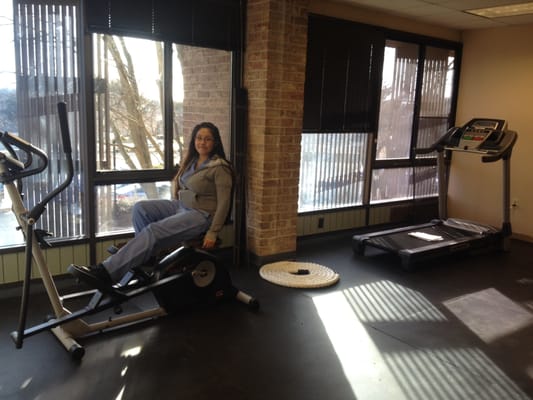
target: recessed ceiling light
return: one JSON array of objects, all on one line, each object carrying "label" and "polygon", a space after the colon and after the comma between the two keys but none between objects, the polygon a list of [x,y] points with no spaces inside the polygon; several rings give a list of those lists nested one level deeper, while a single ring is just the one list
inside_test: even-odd
[{"label": "recessed ceiling light", "polygon": [[533,2],[529,2],[527,3],[514,4],[508,5],[476,9],[466,10],[464,11],[472,14],[488,18],[495,18],[513,16],[529,14],[533,14]]}]

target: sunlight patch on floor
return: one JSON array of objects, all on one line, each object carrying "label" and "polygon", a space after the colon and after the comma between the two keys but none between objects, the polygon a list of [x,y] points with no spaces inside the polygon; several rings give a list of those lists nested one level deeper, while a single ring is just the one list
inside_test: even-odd
[{"label": "sunlight patch on floor", "polygon": [[386,280],[361,285],[344,290],[343,292],[353,309],[359,319],[364,322],[447,322],[446,317],[429,301],[419,292]]},{"label": "sunlight patch on floor", "polygon": [[489,288],[448,300],[443,303],[453,314],[484,342],[489,343],[519,331],[533,324],[533,314],[526,308],[514,302],[494,288]]},{"label": "sunlight patch on floor", "polygon": [[474,399],[497,400],[529,400],[528,396],[507,376],[480,349],[468,347],[469,348],[415,349],[404,351],[397,351],[383,354],[384,360],[408,399],[422,400],[429,399],[460,399],[469,400]]},{"label": "sunlight patch on floor", "polygon": [[482,398],[488,400],[525,400],[530,398],[482,351],[475,347],[421,348],[394,335],[388,328],[397,323],[407,330],[412,323],[415,330],[417,323],[436,324],[432,330],[435,334],[452,328],[449,319],[419,292],[388,281],[380,281],[312,297],[314,304],[343,369],[346,378],[357,400],[402,399],[416,400],[439,399],[466,399]]},{"label": "sunlight patch on floor", "polygon": [[361,322],[357,319],[352,308],[342,292],[335,292],[330,294],[313,297],[315,306],[343,368],[346,378],[351,386],[355,396],[358,400],[387,398],[397,400],[406,399],[383,359],[380,351],[375,345]]}]

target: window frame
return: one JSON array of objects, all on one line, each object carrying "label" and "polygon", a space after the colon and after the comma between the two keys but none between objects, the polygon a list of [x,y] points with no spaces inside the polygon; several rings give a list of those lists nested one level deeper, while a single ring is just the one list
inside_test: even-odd
[{"label": "window frame", "polygon": [[[462,50],[462,43],[442,39],[339,19],[320,16],[309,16],[320,20],[324,25],[321,33],[313,32],[311,24],[309,31],[308,54],[308,63],[306,78],[306,92],[304,96],[304,122],[302,134],[325,133],[353,133],[345,122],[352,115],[346,106],[350,107],[349,95],[344,94],[344,99],[326,99],[331,92],[323,88],[327,83],[325,75],[327,65],[319,58],[329,51],[329,55],[339,53],[339,41],[348,42],[347,33],[352,35],[352,40],[358,40],[353,34],[367,31],[374,39],[377,47],[383,37],[383,53],[373,55],[380,60],[379,71],[379,87],[372,86],[375,93],[369,93],[367,98],[362,98],[358,100],[378,109],[373,120],[357,121],[358,125],[369,127],[366,131],[355,130],[369,136],[364,174],[363,201],[361,207],[368,209],[382,203],[371,201],[373,171],[385,169],[407,168],[414,171],[429,167],[435,167],[437,163],[436,156],[417,157],[414,150],[418,139],[424,71],[425,53],[427,47],[440,48],[453,51],[455,56],[451,106],[447,121],[448,128],[454,125],[456,112]],[[418,58],[413,116],[410,138],[411,142],[408,158],[376,159],[378,130],[380,113],[381,89],[383,74],[385,43],[389,41],[411,43],[418,46]],[[344,207],[299,211],[299,214],[319,213],[345,209],[355,207],[348,205]],[[416,197],[417,178],[413,175],[413,193],[412,198],[389,201],[400,203],[420,201]],[[338,126],[332,127],[328,125],[330,121],[324,118],[324,113],[337,114]],[[345,82],[336,83],[339,88],[357,87],[357,83],[349,82],[348,75]],[[323,108],[332,103],[337,104],[338,110]],[[342,53],[338,62],[345,62]],[[319,44],[310,42],[315,39]],[[372,118],[371,113],[365,118]],[[339,109],[344,104],[344,109]]]}]

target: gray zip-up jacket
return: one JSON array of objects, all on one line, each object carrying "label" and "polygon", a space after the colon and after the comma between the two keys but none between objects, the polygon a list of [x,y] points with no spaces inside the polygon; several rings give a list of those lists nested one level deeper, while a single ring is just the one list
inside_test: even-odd
[{"label": "gray zip-up jacket", "polygon": [[216,156],[203,167],[197,170],[186,179],[185,186],[181,183],[178,195],[179,198],[186,207],[199,209],[205,211],[211,215],[212,221],[210,228],[206,234],[206,238],[214,241],[223,227],[230,210],[233,182],[231,167],[227,161]]}]

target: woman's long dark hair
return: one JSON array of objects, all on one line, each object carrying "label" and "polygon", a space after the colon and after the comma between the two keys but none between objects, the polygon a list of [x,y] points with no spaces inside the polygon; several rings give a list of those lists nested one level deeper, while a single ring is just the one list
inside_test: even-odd
[{"label": "woman's long dark hair", "polygon": [[195,144],[196,137],[200,129],[205,128],[209,130],[213,136],[214,142],[213,150],[210,152],[209,157],[217,156],[225,160],[230,164],[226,157],[220,133],[216,125],[210,122],[203,122],[196,125],[193,129],[188,147],[188,151],[176,175],[173,179],[176,191],[179,186],[179,179],[183,174],[198,157],[199,155],[196,149]]}]

